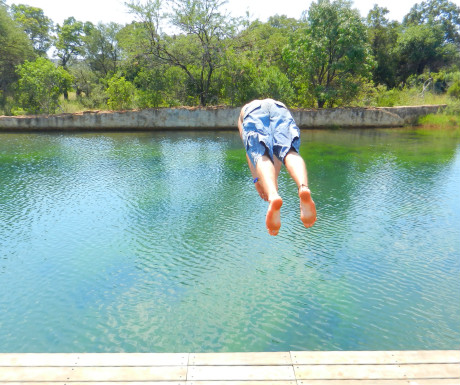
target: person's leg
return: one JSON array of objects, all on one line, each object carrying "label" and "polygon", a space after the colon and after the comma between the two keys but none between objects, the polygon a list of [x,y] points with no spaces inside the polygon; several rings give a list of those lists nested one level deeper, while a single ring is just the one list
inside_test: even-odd
[{"label": "person's leg", "polygon": [[268,197],[269,205],[266,216],[266,226],[270,235],[277,235],[281,226],[280,217],[280,209],[283,203],[281,198],[278,193],[277,182],[277,176],[279,172],[275,167],[269,156],[265,155],[259,158],[256,164],[256,169],[263,187]]},{"label": "person's leg", "polygon": [[278,178],[281,170],[282,164],[282,162],[275,156],[273,160],[274,160],[275,174],[276,189],[278,190]]},{"label": "person's leg", "polygon": [[308,187],[308,181],[306,165],[302,157],[293,149],[291,149],[284,159],[284,163],[289,173],[298,186],[298,193],[300,200],[300,217],[305,227],[312,227],[316,220],[316,207],[311,197],[311,193]]}]

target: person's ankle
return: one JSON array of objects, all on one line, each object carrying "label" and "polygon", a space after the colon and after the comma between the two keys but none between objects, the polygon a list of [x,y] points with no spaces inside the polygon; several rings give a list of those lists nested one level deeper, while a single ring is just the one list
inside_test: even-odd
[{"label": "person's ankle", "polygon": [[309,191],[310,191],[308,185],[306,184],[301,184],[298,188],[298,190],[299,192],[304,189],[308,190]]},{"label": "person's ankle", "polygon": [[270,195],[268,199],[269,202],[278,201],[276,200],[281,200],[281,198],[279,194],[272,194],[274,195]]}]

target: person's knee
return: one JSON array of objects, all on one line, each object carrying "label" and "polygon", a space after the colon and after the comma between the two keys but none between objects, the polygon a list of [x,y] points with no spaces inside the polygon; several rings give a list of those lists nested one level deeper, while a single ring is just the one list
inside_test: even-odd
[{"label": "person's knee", "polygon": [[286,154],[283,159],[283,163],[286,164],[286,160],[292,159],[296,159],[300,156],[296,149],[293,147],[291,147]]}]

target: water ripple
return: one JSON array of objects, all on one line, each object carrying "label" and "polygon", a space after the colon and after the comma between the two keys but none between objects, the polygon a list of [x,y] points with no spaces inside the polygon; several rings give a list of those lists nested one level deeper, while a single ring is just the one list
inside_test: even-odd
[{"label": "water ripple", "polygon": [[280,235],[270,238],[264,226],[267,203],[260,200],[252,184],[237,133],[143,133],[48,135],[3,135],[0,146],[0,351],[142,351],[246,351],[388,349],[458,349],[460,316],[458,275],[460,271],[460,149],[457,141],[436,139],[436,145],[404,130],[302,133],[306,140],[300,150],[309,167],[310,182],[319,215],[314,227],[306,230],[300,221],[296,187],[283,169],[278,183],[284,200]]}]

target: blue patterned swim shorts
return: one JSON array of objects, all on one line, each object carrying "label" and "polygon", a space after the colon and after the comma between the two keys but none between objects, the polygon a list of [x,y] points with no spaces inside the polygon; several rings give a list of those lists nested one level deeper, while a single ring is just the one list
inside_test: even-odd
[{"label": "blue patterned swim shorts", "polygon": [[283,103],[269,98],[264,100],[255,100],[251,102],[244,107],[243,118],[243,131],[242,136],[246,151],[254,167],[260,158],[267,152],[272,162],[275,156],[284,163],[284,159],[291,148],[299,153],[300,139],[300,131],[289,111]]}]

